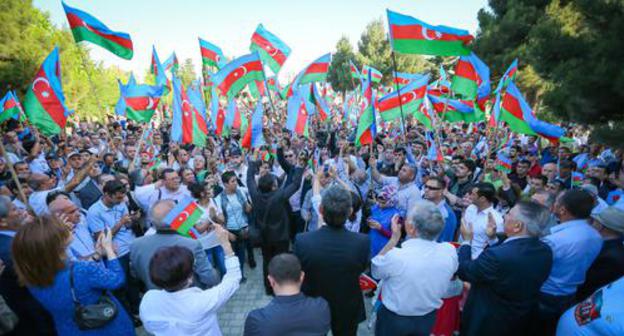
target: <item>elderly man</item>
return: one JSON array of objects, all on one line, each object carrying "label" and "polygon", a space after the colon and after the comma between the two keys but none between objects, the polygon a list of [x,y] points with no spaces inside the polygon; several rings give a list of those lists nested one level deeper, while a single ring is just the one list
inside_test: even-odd
[{"label": "elderly man", "polygon": [[588,297],[599,288],[616,280],[624,275],[624,210],[612,206],[597,214],[592,213],[592,225],[600,234],[604,241],[601,251],[587,271],[585,282],[578,288],[577,295],[577,301],[580,302]]},{"label": "elderly man", "polygon": [[554,180],[556,179],[558,175],[558,171],[556,163],[548,163],[544,164],[541,171],[542,175],[547,177],[549,182]]},{"label": "elderly man", "polygon": [[554,212],[559,219],[561,223],[551,228],[551,233],[543,238],[544,242],[549,245],[553,253],[553,265],[549,276],[542,286],[539,298],[539,305],[533,334],[542,335],[550,335],[554,334],[557,322],[562,313],[574,303],[577,287],[585,281],[586,272],[598,255],[602,247],[603,241],[600,235],[588,222],[593,206],[593,198],[587,191],[573,189],[567,190],[558,197],[554,207]]},{"label": "elderly man", "polygon": [[397,189],[397,207],[401,212],[404,215],[410,210],[415,202],[421,199],[421,192],[416,183],[417,166],[407,164],[403,164],[399,171],[397,177],[391,176],[387,176],[380,174],[377,168],[377,161],[372,155],[369,161],[372,176],[375,181],[384,185],[394,185]]},{"label": "elderly man", "polygon": [[[459,262],[458,277],[472,284],[462,317],[461,335],[493,335],[526,335],[532,309],[536,303],[542,284],[548,276],[552,265],[552,253],[549,247],[539,240],[543,223],[548,220],[549,210],[537,203],[521,201],[505,216],[504,231],[507,238],[501,243],[488,248],[475,259],[471,258],[472,250],[470,246],[473,236],[473,228],[466,223],[462,224],[461,231],[464,241],[459,251]],[[496,225],[491,219],[488,225],[488,235],[495,240]]]},{"label": "elderly man", "polygon": [[72,230],[72,241],[67,249],[67,255],[71,260],[100,261],[100,255],[96,249],[95,243],[88,227],[85,216],[77,205],[70,200],[64,197],[58,197],[48,205],[49,212],[62,220]]},{"label": "elderly man", "polygon": [[16,274],[14,270],[11,247],[13,238],[20,226],[32,223],[33,219],[27,212],[14,206],[9,197],[5,196],[0,196],[0,259],[4,264],[4,269],[0,275],[0,293],[8,306],[18,316],[18,321],[13,330],[13,335],[55,335],[54,324],[51,317],[38,301],[35,300],[27,288],[19,284]]},{"label": "elderly man", "polygon": [[359,285],[359,276],[366,269],[369,258],[369,248],[370,244],[368,236],[345,230],[344,225],[352,210],[350,193],[338,186],[333,186],[326,190],[321,200],[320,211],[322,218],[326,225],[322,226],[319,230],[298,235],[294,248],[294,252],[300,260],[304,271],[306,275],[302,289],[306,295],[314,297],[321,297],[329,302],[331,315],[331,327],[333,335],[356,335],[358,323],[365,320],[365,312],[363,299]]},{"label": "elderly man", "polygon": [[176,231],[171,229],[168,224],[164,222],[165,217],[169,214],[176,205],[174,201],[170,200],[160,200],[154,204],[150,211],[156,233],[152,235],[147,235],[139,238],[133,241],[130,247],[130,257],[132,270],[139,280],[143,282],[148,290],[158,288],[151,282],[149,271],[149,263],[152,257],[158,249],[162,247],[178,245],[190,249],[194,255],[194,281],[203,288],[215,286],[219,281],[218,277],[208,260],[205,252],[199,241],[179,235]]},{"label": "elderly man", "polygon": [[160,175],[160,180],[154,183],[135,188],[134,194],[137,201],[146,213],[148,212],[151,206],[160,200],[173,200],[176,202],[191,196],[186,186],[181,184],[181,178],[178,173],[178,172],[170,168],[165,168]]},{"label": "elderly man", "polygon": [[395,248],[401,236],[401,226],[397,215],[392,220],[392,237],[378,255],[372,259],[372,276],[382,280],[382,306],[379,310],[375,333],[379,335],[416,335],[429,336],[436,319],[436,310],[442,306],[442,299],[448,291],[452,278],[458,267],[457,255],[454,247],[449,244],[435,242],[444,227],[444,220],[438,207],[430,201],[417,201],[410,210],[405,225],[407,239],[400,248]]}]

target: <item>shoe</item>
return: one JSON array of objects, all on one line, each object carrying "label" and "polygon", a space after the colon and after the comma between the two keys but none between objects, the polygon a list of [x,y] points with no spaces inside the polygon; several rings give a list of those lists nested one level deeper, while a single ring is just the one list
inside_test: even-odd
[{"label": "shoe", "polygon": [[251,269],[255,269],[257,265],[256,266],[256,262],[255,259],[250,259],[248,260],[249,266]]},{"label": "shoe", "polygon": [[246,283],[247,282],[247,278],[246,277],[242,277],[239,283],[242,284]]},{"label": "shoe", "polygon": [[141,320],[139,316],[134,314],[132,314],[131,317],[134,327],[137,328],[141,327],[143,325]]}]

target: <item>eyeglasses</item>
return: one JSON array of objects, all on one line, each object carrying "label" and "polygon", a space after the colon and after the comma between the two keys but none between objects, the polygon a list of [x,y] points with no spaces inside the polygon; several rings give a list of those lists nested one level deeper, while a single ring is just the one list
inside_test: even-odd
[{"label": "eyeglasses", "polygon": [[440,187],[435,187],[427,185],[425,185],[424,188],[427,189],[437,191],[443,189]]},{"label": "eyeglasses", "polygon": [[285,157],[288,158],[294,157],[294,154],[286,154]]}]

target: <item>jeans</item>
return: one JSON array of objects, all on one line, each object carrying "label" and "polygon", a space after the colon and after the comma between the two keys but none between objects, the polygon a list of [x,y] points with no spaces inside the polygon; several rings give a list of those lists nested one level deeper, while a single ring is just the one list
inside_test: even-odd
[{"label": "jeans", "polygon": [[226,272],[223,247],[219,246],[215,246],[215,247],[205,250],[206,253],[208,257],[214,268],[218,270],[220,274],[221,278]]},{"label": "jeans", "polygon": [[435,323],[437,309],[423,316],[401,316],[389,310],[382,304],[378,312],[376,325],[375,328],[375,336],[400,336],[404,335],[423,336],[429,336]]},{"label": "jeans", "polygon": [[137,315],[140,302],[138,284],[135,278],[130,275],[130,254],[128,253],[123,256],[117,257],[123,269],[125,274],[126,282],[123,286],[112,292],[115,296],[126,309],[130,314]]},{"label": "jeans", "polygon": [[230,232],[236,236],[236,240],[232,242],[232,248],[235,254],[239,260],[241,271],[242,276],[244,279],[244,268],[247,245],[247,240],[249,239],[244,238],[242,234],[243,230],[230,230]]}]

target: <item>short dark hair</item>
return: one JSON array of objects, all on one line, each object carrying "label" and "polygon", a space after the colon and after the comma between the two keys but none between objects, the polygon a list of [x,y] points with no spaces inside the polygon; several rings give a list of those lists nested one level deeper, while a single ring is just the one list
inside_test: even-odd
[{"label": "short dark hair", "polygon": [[70,194],[63,190],[54,190],[46,195],[46,205],[48,205],[50,204],[60,196],[62,195],[68,197],[66,198],[71,199]]},{"label": "short dark hair", "polygon": [[446,182],[442,177],[433,175],[435,176],[429,176],[428,180],[435,181],[436,181],[441,188],[444,189],[447,187],[447,183]]},{"label": "short dark hair", "polygon": [[205,190],[206,184],[208,183],[204,182],[197,182],[193,183],[188,186],[188,190],[190,191],[192,197],[196,199],[200,199],[202,196],[202,194]]},{"label": "short dark hair", "polygon": [[352,202],[350,193],[342,187],[335,185],[325,190],[325,191],[322,197],[321,204],[323,219],[327,225],[334,227],[343,227],[352,210]]},{"label": "short dark hair", "polygon": [[273,257],[269,263],[268,268],[268,273],[278,284],[291,283],[298,283],[300,279],[302,270],[301,264],[298,258],[294,254],[288,253],[283,253]]},{"label": "short dark hair", "polygon": [[474,172],[476,168],[476,163],[471,159],[466,159],[462,160],[461,164],[465,165],[471,173],[475,173]]},{"label": "short dark hair", "polygon": [[398,147],[394,149],[394,153],[400,153],[405,156],[407,153],[406,149],[402,147]]},{"label": "short dark hair", "polygon": [[526,159],[521,159],[523,160],[518,161],[518,164],[522,164],[527,165],[530,167],[531,163],[530,161]]},{"label": "short dark hair", "polygon": [[225,171],[221,176],[222,183],[228,183],[232,177],[237,177],[235,173],[232,171]]},{"label": "short dark hair", "polygon": [[545,186],[548,182],[548,178],[546,176],[539,174],[541,175],[537,175],[532,177],[533,179],[537,179],[541,180],[544,185]]},{"label": "short dark hair", "polygon": [[115,179],[110,181],[109,181],[104,184],[103,191],[104,194],[112,195],[120,192],[125,193],[127,192],[125,184],[120,181],[121,180]]},{"label": "short dark hair", "polygon": [[276,181],[276,177],[272,174],[268,173],[260,177],[258,181],[258,188],[260,192],[265,193],[271,192]]},{"label": "short dark hair", "polygon": [[483,197],[485,197],[488,201],[493,203],[496,199],[496,189],[492,183],[484,182],[479,183],[475,184],[474,188],[477,188],[477,192],[478,196]]},{"label": "short dark hair", "polygon": [[573,170],[576,169],[576,163],[570,160],[561,160],[559,164],[559,169],[564,168]]},{"label": "short dark hair", "polygon": [[592,210],[594,206],[594,199],[592,195],[588,192],[584,190],[580,189],[571,189],[565,191],[560,197],[558,201],[572,216],[578,219],[586,219],[590,217]]},{"label": "short dark hair", "polygon": [[149,273],[151,281],[157,286],[169,292],[174,292],[184,288],[193,271],[194,257],[192,252],[188,248],[175,245],[174,246],[162,247],[158,249],[149,262]]},{"label": "short dark hair", "polygon": [[177,173],[174,169],[170,168],[166,168],[164,169],[163,169],[159,176],[161,180],[165,180],[166,176],[166,174],[171,173]]}]

